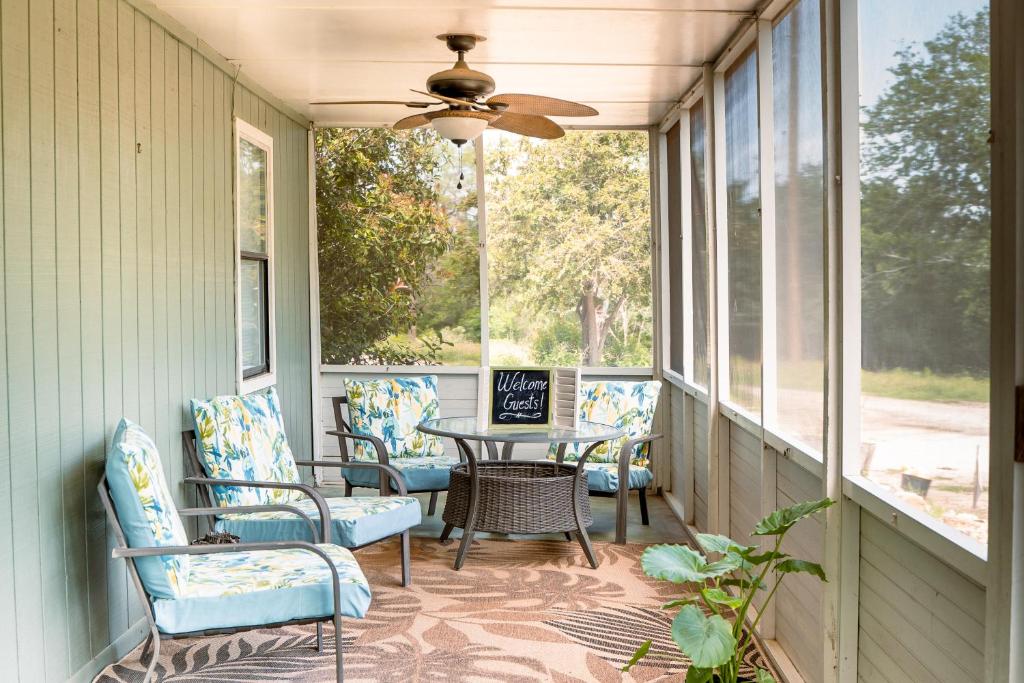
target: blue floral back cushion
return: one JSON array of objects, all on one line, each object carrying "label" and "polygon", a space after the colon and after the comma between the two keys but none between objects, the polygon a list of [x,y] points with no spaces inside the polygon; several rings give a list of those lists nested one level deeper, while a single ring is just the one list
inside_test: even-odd
[{"label": "blue floral back cushion", "polygon": [[[389,458],[406,458],[444,455],[444,447],[440,437],[424,434],[415,428],[421,421],[440,417],[436,375],[418,377],[396,377],[365,380],[345,379],[345,385],[352,429],[355,434],[375,436],[385,443]],[[372,445],[367,442],[356,440],[353,447],[355,460],[378,460]]]},{"label": "blue floral back cushion", "polygon": [[[612,381],[582,382],[580,389],[579,419],[613,426],[625,432],[627,436],[599,445],[589,458],[589,462],[617,462],[619,450],[626,439],[645,436],[651,433],[661,385],[660,381],[653,380],[640,382]],[[564,460],[576,462],[586,449],[587,444],[569,443],[566,448]],[[635,449],[631,459],[633,465],[646,465],[649,444],[642,444]],[[555,459],[558,447],[552,443],[548,453],[549,458]]]},{"label": "blue floral back cushion", "polygon": [[[214,478],[299,483],[301,479],[285,434],[279,399],[273,386],[268,392],[238,396],[220,396],[207,401],[192,398],[191,405],[196,430],[199,458],[208,476]],[[212,488],[218,506],[239,505],[281,504],[302,498],[302,493],[293,490],[232,486],[217,486]]]},{"label": "blue floral back cushion", "polygon": [[[108,450],[105,471],[120,523],[131,547],[187,546],[189,542],[166,481],[156,445],[140,426],[126,419],[122,419]],[[139,558],[136,563],[148,592],[158,597],[172,598],[184,591],[189,572],[190,558],[186,555],[167,555],[154,557]]]}]

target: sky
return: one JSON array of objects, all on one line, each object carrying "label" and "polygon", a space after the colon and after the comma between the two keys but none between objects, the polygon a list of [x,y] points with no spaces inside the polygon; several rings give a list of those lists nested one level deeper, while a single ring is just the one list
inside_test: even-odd
[{"label": "sky", "polygon": [[886,69],[895,63],[894,53],[909,42],[919,44],[934,37],[942,28],[950,16],[959,11],[970,16],[987,5],[987,0],[860,0],[861,88],[861,106],[869,106],[877,100],[892,78]]}]

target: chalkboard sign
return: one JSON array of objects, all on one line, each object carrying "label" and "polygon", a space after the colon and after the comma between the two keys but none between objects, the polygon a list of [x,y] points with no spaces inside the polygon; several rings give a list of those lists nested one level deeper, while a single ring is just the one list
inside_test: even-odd
[{"label": "chalkboard sign", "polygon": [[490,426],[501,427],[526,426],[545,426],[550,424],[552,384],[552,374],[549,368],[497,368],[491,367],[490,388]]}]

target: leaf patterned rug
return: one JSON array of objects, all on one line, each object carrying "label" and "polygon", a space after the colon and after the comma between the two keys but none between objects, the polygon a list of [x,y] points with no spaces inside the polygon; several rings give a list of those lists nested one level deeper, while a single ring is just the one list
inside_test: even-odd
[{"label": "leaf patterned rug", "polygon": [[[462,571],[451,569],[457,544],[413,537],[413,586],[400,587],[396,543],[381,543],[356,552],[373,590],[373,602],[365,619],[344,619],[342,636],[346,681],[500,682],[682,681],[688,665],[670,637],[671,615],[658,607],[678,595],[677,587],[647,579],[639,568],[642,545],[593,544],[601,565],[596,571],[587,566],[577,543],[542,540],[475,540]],[[163,641],[158,674],[163,681],[322,681],[333,679],[334,628],[325,625],[325,653],[316,652],[314,625],[252,631],[228,636]],[[103,683],[141,681],[140,646],[118,663],[106,668],[96,680]],[[654,643],[645,661],[626,675],[619,672],[636,647],[649,637]],[[746,664],[769,668],[761,651],[753,648],[745,655]]]}]

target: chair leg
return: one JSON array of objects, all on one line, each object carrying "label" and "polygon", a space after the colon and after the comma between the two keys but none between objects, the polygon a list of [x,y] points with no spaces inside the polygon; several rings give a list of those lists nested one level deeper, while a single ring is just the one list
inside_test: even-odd
[{"label": "chair leg", "polygon": [[620,488],[616,497],[616,524],[615,543],[621,545],[626,543],[626,535],[628,492],[628,488]]},{"label": "chair leg", "polygon": [[439,492],[435,491],[431,492],[427,512],[428,516],[432,516],[435,514],[437,501]]},{"label": "chair leg", "polygon": [[565,537],[567,541],[572,541],[573,537],[571,532],[564,532]]},{"label": "chair leg", "polygon": [[317,651],[322,654],[324,652],[323,629],[323,622],[317,622],[316,627],[316,633]]},{"label": "chair leg", "polygon": [[410,532],[407,530],[401,533],[401,557],[402,579],[402,586],[405,587],[409,586],[411,582]]},{"label": "chair leg", "polygon": [[160,647],[160,638],[155,626],[152,625],[150,634],[147,639],[146,644],[143,649],[142,654],[144,659],[145,653],[152,643],[153,648],[152,655],[143,678],[143,683],[148,683],[154,679],[155,670],[159,659]]},{"label": "chair leg", "polygon": [[638,490],[640,511],[642,524],[649,527],[649,520],[646,493],[646,488],[642,488]]},{"label": "chair leg", "polygon": [[439,537],[439,541],[442,542],[446,541],[449,537],[451,533],[454,528],[454,524],[446,523],[443,529],[441,536]]},{"label": "chair leg", "polygon": [[345,483],[345,497],[350,497],[352,496],[353,488],[351,484],[346,480]]},{"label": "chair leg", "polygon": [[336,683],[340,683],[344,680],[343,671],[343,658],[342,635],[341,616],[339,612],[335,611],[333,618],[335,630],[336,656]]}]

